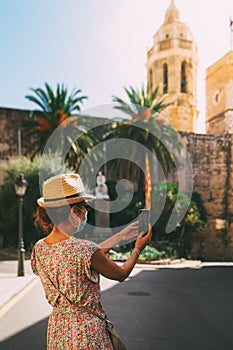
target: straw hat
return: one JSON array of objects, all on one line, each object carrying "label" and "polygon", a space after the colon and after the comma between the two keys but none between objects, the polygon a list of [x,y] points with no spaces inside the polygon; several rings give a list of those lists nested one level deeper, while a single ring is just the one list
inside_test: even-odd
[{"label": "straw hat", "polygon": [[94,200],[96,196],[90,195],[85,193],[85,190],[81,179],[78,174],[63,174],[52,177],[44,182],[42,186],[43,197],[39,198],[37,201],[38,205],[42,207],[56,207],[83,201],[90,200]]}]

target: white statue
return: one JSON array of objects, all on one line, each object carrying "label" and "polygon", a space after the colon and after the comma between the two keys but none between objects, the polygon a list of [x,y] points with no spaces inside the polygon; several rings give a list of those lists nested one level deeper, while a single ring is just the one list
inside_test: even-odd
[{"label": "white statue", "polygon": [[109,199],[108,190],[106,183],[105,184],[106,179],[104,175],[103,175],[101,171],[99,171],[96,180],[96,185],[95,192],[96,198],[107,199]]}]

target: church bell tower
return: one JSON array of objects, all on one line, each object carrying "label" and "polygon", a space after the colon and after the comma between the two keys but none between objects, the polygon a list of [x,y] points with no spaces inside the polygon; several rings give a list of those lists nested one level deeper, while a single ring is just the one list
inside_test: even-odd
[{"label": "church bell tower", "polygon": [[169,121],[177,131],[194,132],[198,114],[197,107],[197,69],[198,61],[196,44],[194,43],[192,33],[186,24],[180,21],[179,12],[173,0],[171,0],[170,5],[165,14],[165,21],[155,34],[153,38],[153,45],[147,53],[147,78],[149,83],[151,83],[153,88],[159,86],[158,96],[165,99],[165,103],[172,102],[173,104],[165,109],[162,113]]}]

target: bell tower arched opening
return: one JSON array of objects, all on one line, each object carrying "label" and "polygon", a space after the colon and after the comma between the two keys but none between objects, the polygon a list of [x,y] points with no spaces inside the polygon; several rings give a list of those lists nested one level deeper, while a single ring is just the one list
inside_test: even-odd
[{"label": "bell tower arched opening", "polygon": [[181,64],[181,92],[183,93],[187,93],[187,66],[186,61],[183,61]]},{"label": "bell tower arched opening", "polygon": [[168,67],[167,63],[164,63],[163,66],[163,92],[164,94],[168,93]]}]

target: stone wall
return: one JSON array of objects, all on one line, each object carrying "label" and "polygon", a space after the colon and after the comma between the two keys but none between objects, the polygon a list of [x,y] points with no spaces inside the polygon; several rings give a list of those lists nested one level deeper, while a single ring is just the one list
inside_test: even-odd
[{"label": "stone wall", "polygon": [[223,113],[215,116],[210,119],[210,120],[206,122],[206,133],[214,135],[212,134],[220,135],[225,133],[227,129],[225,113]]},{"label": "stone wall", "polygon": [[182,134],[192,160],[194,177],[194,190],[200,194],[207,213],[208,222],[205,233],[193,234],[193,249],[192,253],[193,257],[201,257],[207,260],[233,260],[233,192],[232,188],[233,184],[233,134],[228,134],[219,136],[209,135],[203,135],[190,133]]},{"label": "stone wall", "polygon": [[[5,108],[0,108],[0,158],[1,166],[6,164],[10,157],[16,157],[19,155],[18,138],[18,130],[21,130],[22,155],[24,152],[24,144],[25,144],[23,131],[22,131],[23,124],[29,117],[31,112],[26,110],[21,110]],[[2,180],[3,173],[2,169],[0,169],[0,184],[2,184]]]}]

